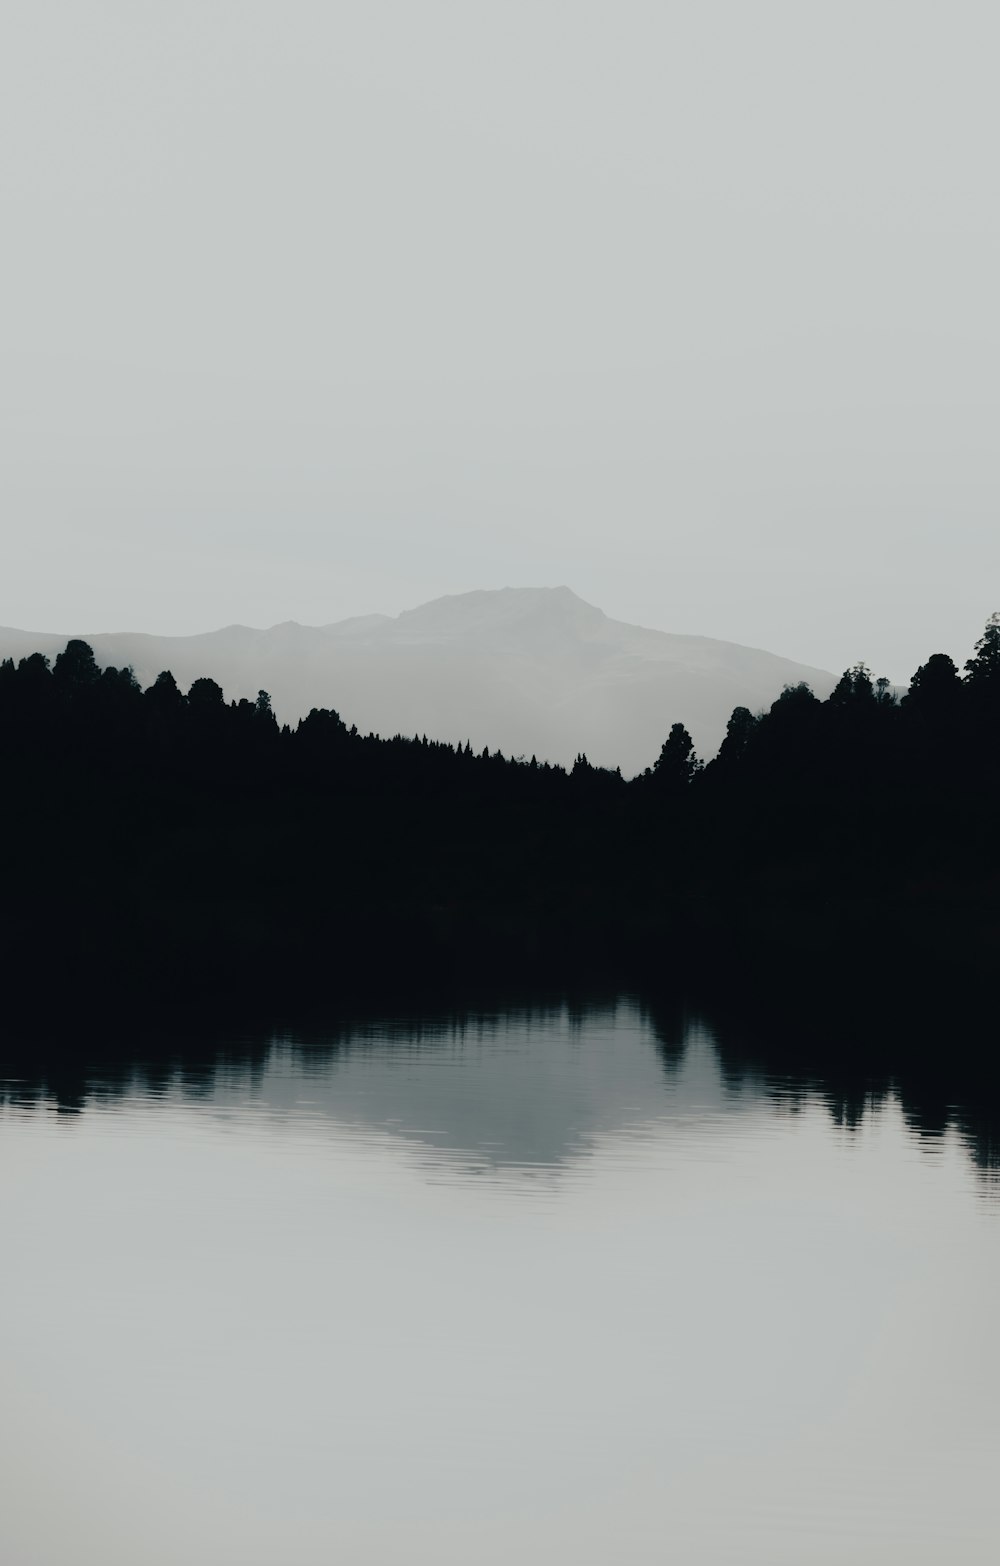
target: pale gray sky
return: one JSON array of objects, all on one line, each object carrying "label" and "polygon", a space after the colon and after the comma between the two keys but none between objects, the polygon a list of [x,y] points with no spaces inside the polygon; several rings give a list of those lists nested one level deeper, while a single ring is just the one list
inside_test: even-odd
[{"label": "pale gray sky", "polygon": [[565,583],[623,620],[737,640],[837,670],[860,655],[897,680],[938,647],[964,658],[1000,595],[1000,206],[998,191],[1000,13],[992,2],[566,0],[280,0],[5,0],[0,36],[3,353],[0,357],[0,625],[191,632],[229,622],[326,621],[476,587]]}]

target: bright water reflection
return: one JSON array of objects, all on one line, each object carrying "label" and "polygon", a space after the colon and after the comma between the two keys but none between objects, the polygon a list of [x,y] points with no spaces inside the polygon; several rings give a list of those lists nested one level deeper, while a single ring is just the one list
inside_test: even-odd
[{"label": "bright water reflection", "polygon": [[0,1126],[0,1227],[5,1253],[0,1325],[8,1352],[0,1426],[0,1557],[26,1566],[206,1563],[584,1562],[995,1563],[1000,1539],[993,1494],[998,1457],[1000,1210],[957,1131],[916,1138],[892,1093],[835,1117],[821,1092],[722,1063],[708,1028],[622,1003],[613,1009],[345,1030],[332,1037],[91,1064],[74,1085],[9,1076]]}]

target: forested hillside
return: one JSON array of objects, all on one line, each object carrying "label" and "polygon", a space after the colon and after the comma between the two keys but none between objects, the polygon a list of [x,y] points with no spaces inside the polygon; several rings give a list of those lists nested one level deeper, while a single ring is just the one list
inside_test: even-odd
[{"label": "forested hillside", "polygon": [[129,669],[99,668],[87,643],[71,641],[51,666],[42,654],[0,664],[4,987],[11,1003],[133,998],[148,1006],[211,993],[268,1001],[310,993],[319,999],[483,976],[506,980],[602,973],[616,982],[665,978],[686,964],[765,961],[812,974],[821,991],[848,976],[909,973],[908,984],[929,984],[936,970],[989,974],[1000,953],[998,784],[1000,780],[1000,617],[993,616],[962,673],[941,653],[918,668],[903,700],[859,663],[822,702],[804,684],[788,687],[763,715],[736,708],[718,757],[703,767],[680,720],[669,725],[655,766],[630,782],[579,757],[571,770],[416,738],[362,736],[329,710],[313,710],[293,728],[277,725],[267,696],[227,703],[215,681],[201,677],[183,692],[168,671],[143,691]]}]

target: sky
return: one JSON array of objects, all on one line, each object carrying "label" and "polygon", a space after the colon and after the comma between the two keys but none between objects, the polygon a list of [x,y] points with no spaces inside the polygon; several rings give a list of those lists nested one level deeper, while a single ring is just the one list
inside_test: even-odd
[{"label": "sky", "polygon": [[5,0],[0,53],[0,321],[0,624],[50,631],[144,630],[177,635],[231,623],[326,622],[476,588],[565,584],[621,620],[746,643],[836,671],[859,658],[899,681],[936,649],[964,660],[1000,597],[1000,205],[998,189],[1000,14],[993,3],[793,0],[362,0]]}]

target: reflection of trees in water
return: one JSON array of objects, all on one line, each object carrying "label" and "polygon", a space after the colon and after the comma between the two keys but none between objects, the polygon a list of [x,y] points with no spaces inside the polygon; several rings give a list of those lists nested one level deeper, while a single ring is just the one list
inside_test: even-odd
[{"label": "reflection of trees in water", "polygon": [[248,1082],[263,1069],[270,1055],[273,1036],[245,1037],[235,1044],[221,1044],[215,1039],[193,1035],[165,1038],[144,1034],[141,1038],[57,1041],[4,1044],[0,1049],[0,1106],[27,1109],[44,1103],[64,1114],[80,1112],[89,1104],[111,1104],[134,1092],[156,1098],[171,1093],[194,1099],[210,1097],[221,1077],[231,1073]]},{"label": "reflection of trees in water", "polygon": [[444,1046],[461,1046],[490,1039],[512,1025],[543,1032],[559,1016],[567,1021],[572,1035],[600,1018],[612,1019],[619,1001],[615,995],[548,996],[532,1003],[442,1007],[417,1013],[354,1015],[330,1019],[308,1018],[229,1031],[223,1019],[207,1024],[137,1025],[129,1030],[106,1028],[39,1036],[0,1037],[0,1106],[28,1108],[44,1103],[65,1114],[81,1111],[88,1102],[113,1102],[131,1093],[207,1098],[226,1079],[251,1085],[262,1076],[277,1046],[292,1050],[301,1069],[321,1073],[339,1058],[384,1046],[389,1040],[401,1060]]},{"label": "reflection of trees in water", "polygon": [[977,1168],[1000,1178],[1000,1054],[996,1047],[996,1026],[987,1004],[973,996],[909,999],[875,988],[833,996],[820,985],[769,990],[762,984],[728,991],[721,984],[685,1004],[673,996],[647,1002],[644,1009],[667,1074],[678,1070],[695,1024],[711,1036],[725,1084],[735,1092],[749,1085],[792,1112],[812,1103],[821,1102],[835,1125],[851,1133],[892,1098],[898,1100],[907,1128],[922,1144],[934,1144],[950,1132],[957,1133]]},{"label": "reflection of trees in water", "polygon": [[[668,1078],[676,1077],[695,1039],[711,1041],[725,1087],[735,1094],[749,1087],[792,1114],[818,1101],[836,1126],[852,1133],[894,1098],[911,1134],[928,1146],[955,1132],[978,1169],[1000,1179],[1000,1064],[994,1042],[995,1027],[986,1007],[970,1001],[910,1004],[878,994],[833,997],[819,987],[775,994],[760,986],[726,990],[719,984],[695,995],[665,994],[633,998]],[[90,1104],[110,1104],[130,1094],[207,1099],[226,1082],[252,1088],[261,1079],[277,1047],[291,1051],[302,1071],[322,1073],[339,1059],[391,1044],[402,1058],[489,1041],[513,1025],[543,1035],[557,1018],[569,1024],[570,1037],[596,1022],[613,1020],[618,1001],[614,996],[545,997],[534,1004],[443,1008],[414,1015],[355,1017],[243,1029],[228,1039],[221,1025],[27,1039],[0,1042],[0,1106],[27,1109],[43,1104],[70,1115]]]}]

